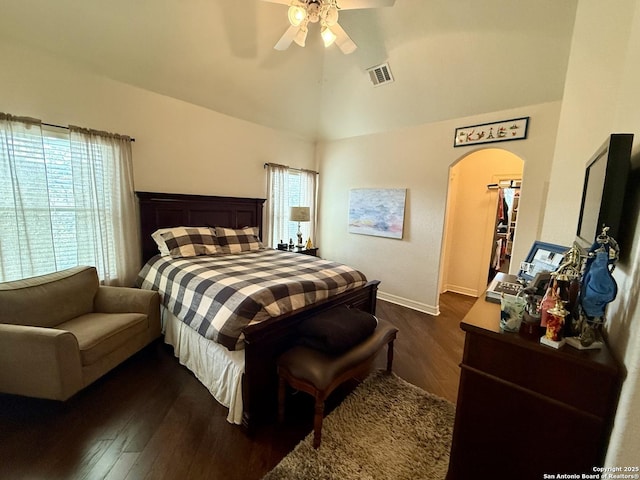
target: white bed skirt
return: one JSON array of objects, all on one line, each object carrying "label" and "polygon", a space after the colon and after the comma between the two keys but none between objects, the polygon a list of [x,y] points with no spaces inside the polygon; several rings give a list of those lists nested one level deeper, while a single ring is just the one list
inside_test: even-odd
[{"label": "white bed skirt", "polygon": [[163,308],[162,314],[165,343],[172,345],[176,356],[181,364],[187,367],[210,392],[218,402],[229,409],[227,419],[230,423],[241,424],[243,408],[242,393],[242,376],[244,371],[245,361],[244,350],[230,351],[225,347],[213,341],[206,339],[190,327],[179,320],[169,311]]}]

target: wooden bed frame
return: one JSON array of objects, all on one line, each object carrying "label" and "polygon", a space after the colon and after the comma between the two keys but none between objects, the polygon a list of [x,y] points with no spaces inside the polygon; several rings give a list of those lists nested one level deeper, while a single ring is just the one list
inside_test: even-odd
[{"label": "wooden bed frame", "polygon": [[[375,315],[377,292],[379,281],[375,280],[360,288],[346,292],[288,314],[265,321],[245,329],[245,372],[243,376],[243,412],[242,425],[250,431],[260,421],[276,419],[277,411],[277,383],[276,358],[294,343],[295,325],[319,312],[342,305],[363,310]],[[264,199],[232,197],[136,192],[139,199],[143,262],[158,253],[157,246],[150,236],[158,228],[181,226],[220,226],[232,228],[241,228],[247,226],[258,226],[262,235]]]}]

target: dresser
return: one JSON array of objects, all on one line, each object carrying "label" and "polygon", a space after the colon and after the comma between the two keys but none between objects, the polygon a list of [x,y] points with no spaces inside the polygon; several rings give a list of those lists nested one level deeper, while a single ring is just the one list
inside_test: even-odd
[{"label": "dresser", "polygon": [[593,473],[593,467],[603,464],[620,388],[621,370],[607,348],[580,351],[567,345],[557,350],[513,333],[502,332],[499,327],[500,305],[479,299],[461,322],[465,340],[448,475],[446,480],[467,480],[477,478],[539,480],[545,475]]}]

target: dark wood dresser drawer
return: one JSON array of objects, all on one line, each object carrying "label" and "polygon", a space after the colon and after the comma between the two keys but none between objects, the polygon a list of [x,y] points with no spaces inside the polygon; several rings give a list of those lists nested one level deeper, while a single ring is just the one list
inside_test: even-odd
[{"label": "dark wood dresser drawer", "polygon": [[[467,335],[463,364],[523,388],[601,417],[608,415],[612,398],[616,393],[617,384],[616,371],[591,360],[593,352],[567,351],[556,351],[548,347],[518,337],[517,333],[505,333],[499,338],[477,334]],[[507,336],[512,337],[505,342]]]}]

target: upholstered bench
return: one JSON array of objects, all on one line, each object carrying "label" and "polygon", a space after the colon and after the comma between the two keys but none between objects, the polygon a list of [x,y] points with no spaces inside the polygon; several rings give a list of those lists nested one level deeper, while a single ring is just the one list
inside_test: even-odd
[{"label": "upholstered bench", "polygon": [[288,350],[279,357],[278,362],[279,388],[278,396],[279,408],[279,421],[283,422],[284,418],[286,387],[287,383],[293,388],[311,394],[315,399],[314,436],[313,448],[318,448],[320,444],[325,400],[339,385],[348,380],[366,374],[369,370],[378,353],[384,346],[388,344],[386,371],[391,374],[393,358],[393,345],[398,329],[389,323],[378,319],[378,323],[372,334],[351,348],[341,353],[329,353],[305,346],[298,345]]}]

